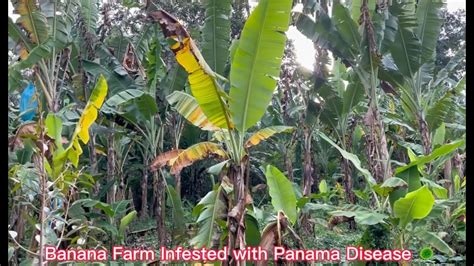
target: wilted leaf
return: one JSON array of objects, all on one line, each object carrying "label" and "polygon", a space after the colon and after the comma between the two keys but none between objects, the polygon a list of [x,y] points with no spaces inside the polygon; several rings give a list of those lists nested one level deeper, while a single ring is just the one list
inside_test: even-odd
[{"label": "wilted leaf", "polygon": [[175,150],[168,151],[161,154],[156,157],[152,162],[150,166],[150,168],[152,171],[156,171],[157,169],[162,167],[166,165],[167,164],[172,165],[172,160],[173,162],[183,150],[181,149],[173,149]]},{"label": "wilted leaf", "polygon": [[173,163],[171,169],[171,173],[175,175],[179,173],[183,168],[193,164],[195,162],[203,159],[211,155],[216,155],[220,158],[227,159],[227,153],[218,145],[214,143],[210,142],[202,142],[194,145],[188,148],[181,152]]},{"label": "wilted leaf", "polygon": [[293,127],[285,126],[272,126],[260,130],[256,132],[246,141],[245,146],[247,148],[254,146],[258,144],[263,140],[265,140],[271,137],[276,134],[286,132],[291,132],[295,129]]}]

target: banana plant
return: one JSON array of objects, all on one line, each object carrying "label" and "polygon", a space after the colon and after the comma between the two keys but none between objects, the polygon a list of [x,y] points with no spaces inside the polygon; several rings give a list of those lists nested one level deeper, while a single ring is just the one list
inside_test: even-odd
[{"label": "banana plant", "polygon": [[[56,112],[61,108],[59,102],[61,97],[59,88],[64,81],[66,72],[69,66],[71,47],[73,40],[70,33],[74,23],[77,19],[81,4],[76,1],[43,1],[39,4],[33,0],[20,0],[12,2],[15,12],[19,17],[16,22],[8,17],[8,28],[9,38],[17,45],[13,48],[19,56],[19,60],[10,66],[9,69],[12,73],[9,77],[9,91],[15,90],[22,86],[22,77],[20,73],[23,70],[32,68],[37,87],[41,89],[42,95],[45,99],[47,109]],[[55,12],[61,12],[63,16],[57,16]]]},{"label": "banana plant", "polygon": [[[192,96],[184,96],[188,99],[193,98],[188,105],[181,105],[194,109],[194,113],[187,108],[185,113],[197,115],[185,117],[191,122],[199,121],[198,125],[212,124],[218,131],[227,147],[226,152],[220,145],[208,142],[196,144],[183,151],[172,151],[176,157],[161,163],[171,162],[173,172],[177,172],[184,166],[212,154],[229,159],[228,176],[233,187],[234,198],[229,209],[228,222],[229,226],[237,229],[230,232],[227,237],[230,249],[242,249],[246,246],[244,221],[246,210],[246,206],[250,203],[246,185],[248,178],[248,147],[279,132],[288,128],[273,128],[258,132],[247,140],[247,133],[262,117],[276,87],[275,77],[279,76],[280,64],[286,39],[285,33],[288,28],[291,5],[291,0],[280,0],[274,1],[264,0],[259,3],[246,22],[239,40],[230,61],[231,65],[229,79],[225,78],[205,62],[212,57],[204,58],[190,35],[177,19],[162,10],[148,14],[151,18],[159,23],[164,34],[171,42],[170,48],[174,52],[177,62],[187,71]],[[217,37],[210,43],[222,50],[217,44]],[[225,92],[224,85],[230,86],[229,95]],[[227,57],[216,59],[226,61]],[[210,5],[218,3],[210,1]],[[222,18],[224,13],[217,16]],[[213,63],[213,67],[219,66]],[[221,10],[231,10],[225,8]]]},{"label": "banana plant", "polygon": [[[398,18],[398,29],[393,43],[389,49],[390,58],[386,57],[385,66],[391,64],[398,73],[399,78],[392,81],[394,86],[400,90],[400,101],[408,119],[416,121],[415,125],[419,132],[423,146],[424,154],[429,154],[432,149],[432,138],[431,133],[439,126],[440,122],[445,116],[439,112],[447,111],[450,106],[452,99],[450,94],[452,90],[444,88],[446,79],[446,68],[436,76],[434,70],[437,40],[443,20],[441,12],[445,5],[445,1],[431,0],[424,0],[419,2],[395,3],[390,8],[390,12]],[[464,52],[461,48],[460,55],[456,56],[453,61],[458,60]],[[445,91],[440,95],[434,91],[441,90]]]},{"label": "banana plant", "polygon": [[306,36],[314,41],[321,47],[330,50],[334,57],[339,59],[349,68],[353,71],[365,90],[365,94],[368,99],[368,107],[364,119],[366,127],[366,148],[369,159],[369,168],[376,180],[381,181],[392,176],[385,132],[379,109],[379,99],[380,81],[379,76],[381,55],[386,53],[387,47],[393,42],[397,23],[396,17],[389,13],[385,1],[373,1],[361,0],[352,2],[352,11],[342,3],[334,3],[331,16],[324,12],[320,12],[320,16],[315,21],[310,17],[302,13],[295,13],[295,24],[298,30]]}]

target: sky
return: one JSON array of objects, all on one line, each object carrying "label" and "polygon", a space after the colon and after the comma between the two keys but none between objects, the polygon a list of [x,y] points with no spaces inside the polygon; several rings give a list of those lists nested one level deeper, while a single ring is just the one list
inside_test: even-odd
[{"label": "sky", "polygon": [[[293,40],[296,52],[296,56],[297,62],[307,69],[313,69],[314,59],[314,50],[313,43],[296,29],[294,26],[290,26],[287,35],[289,39]],[[466,9],[466,0],[447,0],[447,6],[448,10],[453,11],[459,9]],[[8,0],[9,8],[9,16],[15,21],[18,16],[19,15],[13,14],[13,7],[10,0]],[[253,6],[256,4],[256,1],[250,0],[250,5]],[[301,9],[301,6],[296,5],[295,10]]]}]

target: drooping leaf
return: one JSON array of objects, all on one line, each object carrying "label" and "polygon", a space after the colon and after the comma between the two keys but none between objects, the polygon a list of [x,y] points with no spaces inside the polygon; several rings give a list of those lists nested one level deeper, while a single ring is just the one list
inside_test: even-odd
[{"label": "drooping leaf", "polygon": [[335,129],[338,128],[338,121],[342,118],[344,109],[344,100],[338,93],[336,89],[328,84],[323,84],[318,91],[319,96],[322,97],[324,101],[321,113],[320,114],[320,119],[322,122]]},{"label": "drooping leaf", "polygon": [[449,255],[450,256],[454,256],[455,252],[450,246],[437,235],[435,233],[426,231],[424,230],[420,230],[416,235],[424,242],[429,245],[430,245],[435,248],[441,252]]},{"label": "drooping leaf", "polygon": [[409,192],[419,189],[422,185],[420,179],[420,170],[417,166],[413,166],[397,174],[397,176],[407,183],[407,186],[402,186],[396,187],[392,190],[389,193],[389,199],[392,207],[395,202],[395,201],[403,197]]},{"label": "drooping leaf", "polygon": [[171,93],[175,91],[182,90],[184,89],[186,82],[188,74],[187,73],[179,64],[176,64],[172,66],[171,67],[164,79],[160,84],[160,89],[159,93],[162,95],[163,99]]},{"label": "drooping leaf", "polygon": [[361,83],[355,82],[354,82],[349,84],[344,92],[343,97],[343,114],[348,114],[360,101],[364,99],[365,93],[364,88]]},{"label": "drooping leaf", "polygon": [[286,132],[291,132],[295,129],[293,127],[285,126],[271,126],[260,130],[256,132],[246,141],[245,146],[247,148],[258,145],[262,140],[265,140],[271,137],[276,134]]},{"label": "drooping leaf", "polygon": [[180,91],[176,91],[166,97],[166,98],[170,105],[174,107],[174,109],[191,123],[194,125],[199,127],[204,130],[213,131],[217,130],[219,128],[210,123],[194,97],[184,92]]},{"label": "drooping leaf", "polygon": [[465,140],[461,139],[450,143],[445,144],[438,148],[434,150],[431,154],[424,156],[418,157],[416,161],[411,162],[407,165],[396,169],[395,174],[396,174],[400,173],[413,166],[426,164],[439,157],[450,153],[465,144]]},{"label": "drooping leaf", "polygon": [[432,190],[435,195],[438,199],[448,199],[448,190],[434,181],[424,178],[419,179]]},{"label": "drooping leaf", "polygon": [[18,25],[14,23],[11,17],[8,17],[8,36],[16,43],[22,43],[26,49],[26,53],[31,49],[33,45],[31,41],[19,27]]},{"label": "drooping leaf", "polygon": [[258,122],[266,111],[267,106],[270,101],[276,85],[276,79],[279,75],[280,71],[280,65],[286,40],[285,32],[287,31],[290,17],[291,4],[291,0],[264,0],[260,1],[247,20],[242,31],[240,40],[232,62],[230,76],[231,87],[230,92],[230,101],[229,106],[233,121],[240,132],[244,132]]},{"label": "drooping leaf", "polygon": [[155,103],[149,104],[144,104],[148,102],[142,100],[147,97],[152,98],[152,96],[141,90],[134,89],[130,89],[121,92],[111,97],[105,101],[104,105],[101,110],[103,112],[109,114],[117,114],[122,115],[128,112],[134,111],[135,114],[139,113],[144,118],[151,118],[152,115],[158,111],[157,107]]},{"label": "drooping leaf", "polygon": [[439,127],[443,122],[448,122],[447,118],[449,114],[453,109],[455,105],[454,104],[454,92],[451,90],[449,90],[439,99],[432,105],[428,106],[428,110],[426,112],[426,117],[425,119],[428,124],[428,128],[432,131]]},{"label": "drooping leaf", "polygon": [[169,14],[162,10],[150,14],[151,17],[158,21],[165,36],[176,42],[170,46],[175,55],[177,61],[189,74],[188,78],[193,95],[207,117],[209,121],[218,127],[225,128],[232,127],[231,121],[227,121],[227,109],[223,97],[226,98],[225,92],[219,86],[215,78],[215,73],[206,62],[189,34],[179,21]]},{"label": "drooping leaf", "polygon": [[202,53],[204,58],[211,68],[217,73],[224,76],[224,70],[229,53],[230,35],[230,30],[231,0],[206,0],[205,5],[206,10],[205,15],[204,26],[202,30]]},{"label": "drooping leaf", "polygon": [[272,200],[271,201],[273,206],[276,211],[283,211],[288,218],[292,223],[296,222],[297,215],[296,210],[296,197],[294,191],[291,189],[292,185],[286,176],[279,170],[275,167],[271,165],[268,165],[265,173],[267,180],[267,184],[269,188],[269,193]]},{"label": "drooping leaf", "polygon": [[323,132],[319,131],[318,133],[321,138],[330,144],[337,149],[344,158],[352,162],[355,167],[365,176],[368,183],[372,185],[376,184],[375,180],[367,169],[363,168],[361,165],[360,159],[354,154],[348,152],[340,147],[325,135]]},{"label": "drooping leaf", "polygon": [[216,175],[216,176],[220,174],[223,168],[228,164],[229,160],[225,160],[225,161],[218,163],[210,167],[209,167],[207,172],[211,174]]},{"label": "drooping leaf", "polygon": [[453,71],[465,58],[465,45],[463,45],[450,60],[446,66],[439,71],[433,79],[432,84],[431,86],[434,88],[441,84],[441,83],[446,81],[449,76]]},{"label": "drooping leaf", "polygon": [[133,46],[135,49],[135,53],[139,61],[143,63],[145,58],[146,53],[150,50],[150,45],[152,41],[156,36],[155,27],[157,26],[152,26],[145,24],[144,24],[140,33],[141,34],[137,34],[133,40]]},{"label": "drooping leaf", "polygon": [[406,196],[395,201],[393,208],[394,210],[395,217],[400,218],[400,225],[403,229],[407,224],[415,219],[421,219],[427,216],[431,210],[434,204],[435,200],[431,192],[426,185],[416,190],[406,194]]},{"label": "drooping leaf", "polygon": [[53,176],[59,175],[65,164],[69,159],[76,168],[78,166],[79,158],[83,151],[80,145],[79,139],[85,144],[87,144],[89,140],[89,128],[96,119],[98,115],[98,111],[101,107],[104,101],[108,91],[108,87],[104,77],[100,75],[95,87],[80,117],[69,145],[66,149],[62,150],[62,149],[57,150],[53,155]]},{"label": "drooping leaf", "polygon": [[83,143],[87,144],[89,140],[89,128],[96,119],[98,115],[98,111],[101,107],[104,102],[106,96],[108,91],[107,83],[104,77],[100,75],[95,87],[92,92],[87,104],[82,114],[76,127],[75,134],[77,134]]},{"label": "drooping leaf", "polygon": [[329,212],[330,215],[337,216],[342,216],[347,217],[349,218],[354,217],[355,222],[362,225],[374,225],[383,222],[384,218],[385,219],[389,217],[387,215],[375,212],[367,211],[344,211],[339,210],[335,211]]},{"label": "drooping leaf", "polygon": [[155,158],[150,165],[150,170],[155,171],[160,168],[166,165],[167,164],[171,166],[174,161],[183,150],[181,149],[175,149],[162,153]]},{"label": "drooping leaf", "polygon": [[186,149],[179,154],[176,159],[173,163],[171,169],[171,174],[177,174],[185,167],[191,165],[195,162],[206,158],[211,155],[215,155],[223,159],[227,159],[227,153],[218,145],[214,143],[210,142],[202,142],[194,145]]}]

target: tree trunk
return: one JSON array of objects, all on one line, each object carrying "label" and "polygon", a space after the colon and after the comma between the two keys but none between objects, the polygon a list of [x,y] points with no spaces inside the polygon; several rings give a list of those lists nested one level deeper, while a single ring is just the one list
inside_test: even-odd
[{"label": "tree trunk", "polygon": [[312,174],[313,170],[312,166],[311,147],[311,132],[310,132],[308,127],[304,125],[303,132],[303,186],[303,196],[307,196],[311,194],[311,189],[313,182]]},{"label": "tree trunk", "polygon": [[[304,155],[303,162],[303,196],[308,196],[311,194],[311,190],[313,183],[313,175],[312,177],[313,172],[311,152],[311,142],[312,138],[311,133],[308,127],[304,124],[303,131],[303,157]],[[301,222],[302,229],[306,232],[304,233],[312,234],[314,233],[313,226],[309,219],[310,215],[306,213],[302,215]]]},{"label": "tree trunk", "polygon": [[160,246],[167,246],[167,234],[165,224],[165,183],[163,182],[163,178],[157,170],[153,174],[153,179],[155,195],[155,212],[157,224],[157,229],[159,240]]},{"label": "tree trunk", "polygon": [[[246,248],[245,237],[245,221],[246,205],[251,203],[251,199],[246,188],[246,181],[248,178],[248,158],[246,155],[242,160],[239,165],[232,164],[229,168],[229,176],[234,188],[234,199],[235,205],[230,205],[232,208],[228,214],[229,236],[228,243],[230,255],[235,248],[236,250],[240,249],[242,250]],[[241,261],[236,261],[234,257],[229,265],[243,265]]]},{"label": "tree trunk", "polygon": [[147,167],[144,167],[143,170],[143,179],[141,185],[142,194],[141,197],[141,218],[148,218],[148,205],[147,200],[148,180],[148,172]]},{"label": "tree trunk", "polygon": [[367,158],[370,172],[371,172],[377,182],[381,182],[391,177],[392,175],[392,170],[390,166],[390,161],[386,138],[383,124],[378,109],[374,109],[369,102],[369,107],[366,114],[364,118],[364,123],[368,130],[367,134],[365,134],[366,148]]},{"label": "tree trunk", "polygon": [[[353,189],[353,182],[354,184],[352,177],[353,170],[352,165],[349,160],[343,159],[342,163],[342,167],[344,176],[344,186],[346,194],[346,198],[349,203],[354,204],[356,203],[356,198]],[[352,119],[349,125],[347,134],[345,138],[346,140],[345,146],[348,150],[352,150],[353,141],[352,138],[356,125],[356,120]],[[354,222],[350,222],[351,227],[353,223]]]},{"label": "tree trunk", "polygon": [[131,205],[132,210],[136,210],[135,204],[134,197],[131,187],[129,187],[128,190],[128,196],[125,198],[131,201],[130,205]]},{"label": "tree trunk", "polygon": [[292,159],[288,152],[285,152],[284,157],[285,167],[286,167],[288,179],[291,181],[293,181],[294,177],[293,176],[293,172]]},{"label": "tree trunk", "polygon": [[456,153],[453,158],[453,164],[456,169],[457,173],[461,179],[461,181],[464,177],[464,170],[463,161],[463,157],[461,154],[457,153]]},{"label": "tree trunk", "polygon": [[424,118],[420,115],[418,115],[418,122],[421,136],[422,140],[423,150],[425,155],[427,155],[431,153],[431,145],[432,147],[429,129],[427,124]]},{"label": "tree trunk", "polygon": [[[115,181],[114,183],[115,177],[115,160],[114,135],[115,134],[111,133],[108,136],[108,140],[107,161],[107,184],[114,182],[109,188],[107,194],[107,203],[110,204],[114,202],[115,202]],[[113,124],[112,127],[113,129]]]},{"label": "tree trunk", "polygon": [[452,197],[454,193],[453,194],[454,190],[453,188],[454,184],[452,176],[452,163],[451,159],[445,162],[444,169],[444,178],[446,182],[445,181],[444,186],[448,191],[449,198],[450,197]]},{"label": "tree trunk", "polygon": [[349,203],[354,204],[355,204],[356,200],[355,193],[354,195],[353,189],[352,168],[351,164],[348,160],[344,159],[342,161],[342,167],[344,178],[344,186],[346,199]]},{"label": "tree trunk", "polygon": [[[97,173],[97,156],[95,148],[95,135],[91,130],[90,133],[90,140],[88,145],[89,151],[90,170],[90,174],[92,175],[96,175]],[[94,191],[95,194],[98,195],[100,190],[100,182],[95,182]]]},{"label": "tree trunk", "polygon": [[181,196],[181,177],[180,173],[177,173],[175,176],[175,188],[176,192],[180,198]]}]

